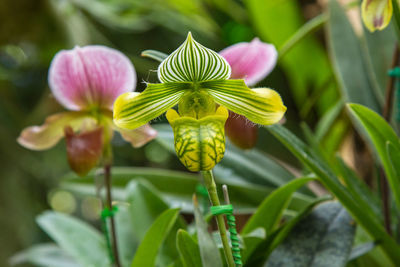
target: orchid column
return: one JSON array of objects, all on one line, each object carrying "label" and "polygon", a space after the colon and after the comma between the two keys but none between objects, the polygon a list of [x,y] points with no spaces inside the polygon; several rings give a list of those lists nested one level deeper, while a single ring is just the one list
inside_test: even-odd
[{"label": "orchid column", "polygon": [[[243,80],[229,80],[231,69],[226,60],[215,52],[196,42],[189,33],[185,42],[162,62],[158,69],[158,77],[161,83],[155,84],[148,83],[146,88],[141,94],[125,93],[118,98],[114,105],[114,123],[120,127],[130,129],[137,128],[167,111],[167,118],[173,129],[175,149],[179,159],[189,170],[194,172],[201,171],[213,206],[220,205],[214,180],[211,170],[223,157],[225,150],[225,138],[224,125],[228,117],[228,109],[238,114],[243,115],[253,122],[264,125],[276,123],[281,119],[286,110],[279,95],[276,91],[266,88],[249,89]],[[226,233],[225,223],[222,215],[217,215],[217,221],[223,244],[226,258],[229,266],[234,266],[232,255]],[[178,104],[178,111],[171,109]]]}]

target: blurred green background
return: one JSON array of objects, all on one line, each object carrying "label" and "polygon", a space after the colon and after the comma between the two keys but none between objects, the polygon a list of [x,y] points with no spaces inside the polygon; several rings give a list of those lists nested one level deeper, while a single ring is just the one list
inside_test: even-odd
[{"label": "blurred green background", "polygon": [[[325,1],[301,0],[138,0],[1,0],[0,6],[0,193],[0,266],[7,266],[8,258],[16,252],[31,245],[48,239],[35,223],[35,216],[52,205],[69,212],[85,215],[85,208],[80,201],[76,202],[69,194],[55,194],[54,189],[62,176],[69,172],[63,141],[53,149],[43,152],[29,151],[18,145],[16,139],[23,127],[41,124],[47,115],[63,110],[51,96],[47,83],[47,73],[50,61],[56,52],[62,49],[70,49],[76,45],[101,44],[119,49],[132,60],[138,75],[137,91],[145,89],[143,81],[157,82],[156,71],[158,63],[139,56],[142,51],[150,48],[170,54],[184,39],[189,30],[201,44],[217,51],[237,42],[253,40],[254,36],[275,45],[282,54],[274,71],[258,85],[274,88],[281,94],[287,107],[286,126],[301,135],[300,120],[313,129],[321,117],[339,102],[339,90],[330,61],[323,28]],[[124,166],[151,166],[184,170],[178,160],[156,143],[151,143],[143,148],[134,150],[117,136],[114,141],[115,165]],[[326,154],[331,157],[343,142],[350,128],[348,120],[340,110],[321,140]],[[261,128],[261,132],[257,147],[295,165],[296,161]],[[312,32],[292,47],[288,41],[305,22],[314,18],[320,21]],[[163,116],[154,123],[164,121]]]}]

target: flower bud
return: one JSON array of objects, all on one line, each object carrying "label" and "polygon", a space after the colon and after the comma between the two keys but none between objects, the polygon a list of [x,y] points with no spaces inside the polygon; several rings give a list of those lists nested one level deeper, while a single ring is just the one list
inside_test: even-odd
[{"label": "flower bud", "polygon": [[229,112],[229,117],[225,125],[226,134],[229,138],[232,143],[240,148],[245,149],[251,149],[256,145],[258,136],[258,128],[244,116],[236,114],[232,112]]}]

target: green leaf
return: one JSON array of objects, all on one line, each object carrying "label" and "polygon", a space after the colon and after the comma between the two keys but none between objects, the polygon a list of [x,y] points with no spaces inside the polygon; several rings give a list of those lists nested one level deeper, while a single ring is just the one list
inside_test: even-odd
[{"label": "green leaf", "polygon": [[399,148],[394,145],[389,140],[386,144],[386,148],[387,154],[396,177],[400,177],[400,152]]},{"label": "green leaf", "polygon": [[157,253],[163,242],[166,237],[169,233],[176,221],[178,217],[179,213],[179,209],[168,209],[159,216],[147,232],[136,253],[131,266],[134,267],[138,267],[149,266],[147,267],[155,266],[155,262]]},{"label": "green leaf", "polygon": [[349,256],[348,261],[351,261],[360,257],[366,254],[372,250],[377,246],[376,242],[368,242],[357,246],[353,248]]},{"label": "green leaf", "polygon": [[154,84],[148,83],[146,88],[143,92],[139,94],[135,92],[124,93],[118,97],[114,104],[114,122],[118,127],[128,129],[134,129],[139,127],[156,118],[177,104],[187,89],[191,87],[190,83],[176,82],[172,83],[161,84],[163,83]]},{"label": "green leaf", "polygon": [[368,72],[360,41],[354,32],[352,26],[348,20],[347,16],[336,0],[329,0],[329,16],[330,18],[327,24],[328,37],[329,45],[331,52],[333,63],[342,93],[346,101],[359,103],[367,106],[376,111],[380,110],[380,104],[377,99],[377,92],[379,89],[373,87]]},{"label": "green leaf", "polygon": [[196,198],[194,201],[194,211],[196,228],[197,232],[197,236],[200,252],[203,267],[222,267],[222,261],[220,255],[219,250],[213,239],[211,235],[208,231],[208,226],[204,219],[200,210]]},{"label": "green leaf", "polygon": [[308,21],[294,34],[290,37],[290,39],[285,42],[278,51],[279,57],[283,57],[288,51],[294,47],[301,41],[306,37],[310,35],[316,31],[324,25],[328,19],[327,15],[325,14],[321,14]]},{"label": "green leaf", "polygon": [[314,267],[319,266],[325,266],[329,262],[329,266],[336,267],[345,266],[351,251],[355,232],[355,226],[352,222],[351,216],[343,209],[339,203],[327,203],[319,206],[309,215],[295,226],[285,241],[272,252],[267,262],[267,266],[310,266]]},{"label": "green leaf", "polygon": [[370,66],[368,74],[377,84],[377,86],[380,90],[379,98],[382,103],[383,100],[388,80],[387,72],[391,66],[394,50],[396,43],[397,38],[394,30],[394,26],[395,25],[391,24],[383,30],[372,33],[363,26],[364,31],[363,31],[365,39],[366,57],[369,66]]},{"label": "green leaf", "polygon": [[[389,236],[378,219],[371,216],[368,212],[364,211],[347,190],[338,180],[333,171],[330,169],[311,154],[308,151],[304,143],[282,126],[277,125],[265,127],[288,148],[299,160],[317,175],[319,179],[338,199],[342,204],[352,215],[355,220],[366,229],[369,234],[376,240],[381,240],[381,246],[393,262],[400,262],[400,248],[394,239]],[[363,202],[363,206],[369,204]]]},{"label": "green leaf", "polygon": [[37,222],[42,229],[64,250],[76,260],[76,261],[84,266],[110,266],[106,244],[106,243],[102,235],[95,229],[89,225],[73,217],[60,213],[47,211],[37,217]]},{"label": "green leaf", "polygon": [[202,263],[199,248],[197,242],[184,230],[180,229],[177,233],[176,242],[177,247],[180,255],[181,255],[182,259],[183,265],[187,267],[202,267]]},{"label": "green leaf", "polygon": [[290,182],[279,188],[270,194],[261,204],[257,210],[246,223],[241,233],[243,235],[248,234],[252,231],[259,227],[263,227],[266,231],[267,234],[273,231],[277,226],[281,219],[283,212],[289,204],[292,195],[296,190],[304,185],[310,181],[315,180],[315,178],[299,178]]},{"label": "green leaf", "polygon": [[138,239],[140,243],[149,228],[160,214],[169,208],[167,204],[160,198],[158,193],[156,189],[150,184],[145,180],[136,180],[129,183],[126,188],[126,200],[129,204],[129,213],[131,217],[132,227],[135,235]]},{"label": "green leaf", "polygon": [[400,150],[400,143],[398,138],[395,132],[385,120],[379,115],[366,107],[356,104],[348,104],[348,107],[354,117],[367,133],[369,138],[378,154],[384,169],[393,194],[395,200],[398,208],[400,208],[400,181],[399,177],[394,170],[390,161],[386,148],[386,142],[391,142],[395,149]]},{"label": "green leaf", "polygon": [[116,212],[114,216],[115,220],[119,255],[122,266],[129,266],[140,243],[138,237],[134,234],[136,229],[132,226],[134,225],[132,219],[136,222],[136,218],[140,218],[140,216],[135,217],[131,216],[130,211],[129,213],[130,206],[128,207],[124,205],[118,205],[118,212]]},{"label": "green leaf", "polygon": [[62,267],[76,267],[78,264],[64,251],[60,248],[54,244],[48,243],[50,244],[43,244],[35,245],[23,251],[19,252],[10,259],[10,264],[11,266],[27,263],[42,267],[55,267],[53,266]]},{"label": "green leaf", "polygon": [[355,200],[361,205],[363,210],[369,212],[371,216],[375,216],[377,218],[382,222],[383,222],[381,207],[380,201],[376,195],[374,195],[362,179],[358,177],[356,173],[346,165],[340,157],[336,157],[337,163],[337,169],[341,175],[349,191],[352,195]]},{"label": "green leaf", "polygon": [[[163,212],[169,208],[169,205],[161,198],[158,190],[151,184],[145,180],[140,179],[129,182],[125,190],[127,195],[126,200],[129,204],[129,211],[131,219],[131,226],[134,237],[134,240],[139,244],[142,242],[145,235],[150,227]],[[158,253],[158,259],[162,265],[166,265],[174,261],[178,256],[178,252],[176,246],[176,231],[180,228],[186,228],[186,225],[182,219],[178,218],[171,231],[166,237],[160,250]]]},{"label": "green leaf", "polygon": [[[199,176],[191,173],[153,168],[127,167],[112,167],[112,173],[113,195],[115,199],[125,201],[126,195],[125,188],[130,181],[144,179],[155,187],[164,201],[171,207],[180,207],[182,211],[193,213],[192,196],[196,191],[196,187],[201,183]],[[235,205],[235,212],[240,213],[251,213],[276,186],[267,186],[265,180],[261,180],[265,184],[263,185],[248,182],[244,173],[241,177],[232,174],[233,170],[225,168],[218,167],[217,185],[227,184],[229,187],[231,202]],[[72,173],[63,178],[62,187],[66,189],[82,195],[96,195],[96,190],[93,181],[97,170],[94,170],[85,177],[81,178]],[[300,209],[312,201],[313,198],[307,194],[301,193],[294,193],[294,200],[288,208],[293,211]],[[282,175],[282,184],[284,184],[283,178],[290,175],[286,170],[280,169],[278,165],[269,165],[267,160],[265,166],[270,166],[271,174],[271,178],[274,173]],[[249,171],[253,179],[261,175],[262,169],[257,169],[253,169],[257,174]],[[238,162],[243,157],[236,153],[235,158]],[[250,168],[253,166],[243,162],[244,165]],[[251,157],[245,160],[250,163]],[[235,166],[238,170],[240,166]],[[235,164],[232,161],[231,165]],[[240,170],[245,171],[246,169]],[[261,165],[261,160],[259,159]]]},{"label": "green leaf", "polygon": [[162,52],[154,50],[144,50],[146,51],[142,51],[141,56],[150,58],[155,60],[161,62],[167,58],[168,56],[168,55]]},{"label": "green leaf", "polygon": [[215,102],[236,113],[244,116],[253,122],[264,125],[268,125],[279,122],[282,118],[286,110],[286,109],[279,94],[274,90],[266,88],[250,89],[245,85],[244,80],[222,80],[218,81],[208,81],[200,83],[200,86],[206,90],[213,98]]},{"label": "green leaf", "polygon": [[189,32],[186,40],[182,45],[168,56],[158,67],[158,77],[160,81],[164,83],[185,82],[194,82],[216,80],[228,80],[231,74],[231,69],[229,63],[224,58],[214,51],[203,46],[194,40],[190,32]]},{"label": "green leaf", "polygon": [[[280,59],[279,63],[287,75],[293,97],[298,108],[302,108],[309,96],[308,89],[313,88],[318,89],[322,87],[324,83],[332,77],[332,74],[328,57],[320,43],[312,36],[307,36],[300,41]],[[283,45],[288,43],[304,24],[304,20],[299,2],[294,0],[276,1],[254,0],[246,0],[244,1],[249,13],[249,18],[254,28],[255,33],[264,41],[273,43],[278,47],[283,47]],[[331,97],[329,104],[336,99]],[[322,90],[327,91],[326,85]]]},{"label": "green leaf", "polygon": [[264,262],[271,252],[280,244],[281,244],[286,237],[290,232],[299,222],[301,220],[309,214],[315,206],[325,201],[333,199],[330,197],[325,196],[317,199],[311,203],[301,211],[293,218],[283,225],[278,229],[268,235],[267,238],[257,245],[256,249],[252,250],[251,253],[246,249],[242,251],[242,255],[245,263],[249,266],[257,265],[257,263]]},{"label": "green leaf", "polygon": [[333,107],[326,111],[326,112],[321,118],[316,126],[315,135],[316,142],[321,141],[322,139],[330,130],[337,118],[340,114],[343,108],[343,103],[340,99]]}]

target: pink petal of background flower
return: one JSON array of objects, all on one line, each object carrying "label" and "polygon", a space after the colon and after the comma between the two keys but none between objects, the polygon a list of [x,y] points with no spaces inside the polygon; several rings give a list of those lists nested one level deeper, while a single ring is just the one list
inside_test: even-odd
[{"label": "pink petal of background flower", "polygon": [[95,46],[76,47],[71,50],[63,50],[57,53],[52,62],[49,71],[49,83],[51,90],[58,102],[68,109],[73,110],[82,110],[94,107],[111,109],[115,100],[120,94],[134,90],[136,83],[136,72],[130,60],[123,54],[117,50],[102,46],[95,45]]},{"label": "pink petal of background flower", "polygon": [[236,79],[244,79],[247,86],[251,86],[262,80],[272,71],[276,64],[278,55],[277,51],[274,45],[261,42],[258,38],[254,38],[250,43],[246,42],[237,43],[220,51],[220,55],[226,59],[230,65],[232,70],[231,78]]}]

